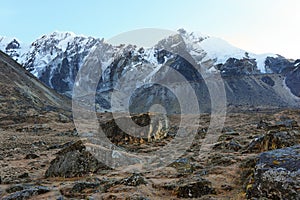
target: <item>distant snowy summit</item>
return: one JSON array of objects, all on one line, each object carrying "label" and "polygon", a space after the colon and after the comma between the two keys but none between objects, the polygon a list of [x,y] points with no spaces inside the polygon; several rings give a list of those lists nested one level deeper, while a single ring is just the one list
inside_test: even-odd
[{"label": "distant snowy summit", "polygon": [[[103,42],[103,39],[94,38],[76,34],[72,32],[59,32],[57,31],[50,34],[44,35],[30,44],[25,44],[15,38],[1,37],[0,35],[0,50],[6,53],[30,70],[35,76],[39,77],[45,66],[56,58],[65,53],[72,51],[76,53],[88,52],[100,43]],[[265,63],[267,57],[277,58],[279,56],[275,54],[254,54],[238,48],[219,38],[208,36],[193,32],[188,32],[180,28],[177,33],[182,37],[189,53],[194,56],[198,64],[205,63],[212,60],[215,65],[220,64],[225,64],[229,58],[241,59],[245,58],[252,59],[256,62],[258,70],[262,73],[268,72],[272,73],[272,71]],[[172,47],[176,47],[176,41],[173,41],[174,43]],[[174,36],[170,36],[170,38],[174,38]]]}]

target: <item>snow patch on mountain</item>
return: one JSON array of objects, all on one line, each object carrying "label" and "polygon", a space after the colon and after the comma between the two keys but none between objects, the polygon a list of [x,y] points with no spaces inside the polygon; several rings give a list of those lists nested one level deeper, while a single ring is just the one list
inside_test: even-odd
[{"label": "snow patch on mountain", "polygon": [[241,59],[245,57],[245,51],[230,45],[230,44],[223,40],[218,38],[212,37],[210,37],[201,42],[199,46],[207,53],[206,58],[205,56],[204,61],[209,60],[209,59],[216,60],[216,64],[224,64],[228,59],[233,57],[239,59]]}]

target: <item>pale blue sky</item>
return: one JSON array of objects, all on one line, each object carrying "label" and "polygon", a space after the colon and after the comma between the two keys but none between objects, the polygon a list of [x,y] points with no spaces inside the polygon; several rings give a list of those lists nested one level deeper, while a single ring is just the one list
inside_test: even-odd
[{"label": "pale blue sky", "polygon": [[78,34],[82,34],[90,36],[103,37],[107,39],[123,32],[141,28],[159,28],[175,30],[183,27],[189,31],[199,31],[205,34],[220,37],[241,48],[256,53],[262,53],[267,52],[278,53],[287,57],[294,58],[300,58],[300,1],[296,0],[171,0],[108,0],[104,1],[96,0],[77,1],[65,0],[29,0],[25,1],[15,0],[0,0],[0,15],[1,19],[0,24],[1,30],[0,35],[5,36],[14,36],[27,43],[31,42],[42,35],[56,30],[63,31],[72,31]]}]

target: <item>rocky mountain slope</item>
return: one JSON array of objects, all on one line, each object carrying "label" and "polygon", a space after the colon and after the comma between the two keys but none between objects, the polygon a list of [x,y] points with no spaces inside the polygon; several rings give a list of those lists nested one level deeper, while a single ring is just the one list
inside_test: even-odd
[{"label": "rocky mountain slope", "polygon": [[56,116],[57,120],[59,119],[59,113],[63,113],[67,114],[70,110],[70,100],[66,97],[59,94],[42,83],[30,73],[4,53],[0,51],[0,103],[1,113],[0,117],[2,125],[9,125],[16,124],[28,121],[34,122],[34,120],[43,120],[44,115],[51,115]]},{"label": "rocky mountain slope", "polygon": [[[257,55],[232,46],[221,39],[193,33],[189,33],[182,29],[178,33],[160,41],[154,47],[146,49],[130,45],[114,46],[106,43],[102,40],[83,36],[79,36],[69,32],[56,32],[43,36],[27,46],[15,39],[0,38],[0,48],[20,63],[28,70],[44,83],[59,92],[71,96],[78,70],[87,65],[88,56],[97,51],[98,59],[97,63],[92,63],[99,71],[102,76],[98,78],[99,82],[96,99],[100,110],[111,110],[111,99],[112,91],[117,87],[120,80],[130,80],[131,84],[122,89],[126,92],[135,91],[129,100],[136,112],[142,110],[133,102],[144,102],[148,109],[154,102],[163,103],[169,98],[171,112],[176,112],[179,108],[174,97],[169,90],[160,86],[151,84],[156,81],[163,80],[169,84],[175,84],[179,81],[182,86],[182,90],[186,89],[184,84],[191,84],[194,89],[199,100],[201,109],[205,111],[209,110],[211,101],[206,83],[207,78],[213,80],[216,73],[221,74],[227,97],[227,105],[235,107],[240,106],[254,107],[261,106],[271,106],[275,107],[290,106],[294,107],[299,105],[300,90],[299,77],[299,60],[289,60],[279,55],[271,54]],[[175,80],[170,69],[174,69],[184,76],[185,80]],[[86,95],[93,92],[86,90]]]}]

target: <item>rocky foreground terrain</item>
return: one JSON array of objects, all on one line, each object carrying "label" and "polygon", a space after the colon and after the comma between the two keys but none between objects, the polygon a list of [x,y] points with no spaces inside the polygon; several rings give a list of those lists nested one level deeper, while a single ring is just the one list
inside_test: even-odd
[{"label": "rocky foreground terrain", "polygon": [[[140,173],[134,173],[125,172],[121,169],[112,169],[98,162],[86,149],[84,139],[78,135],[71,121],[63,121],[53,116],[49,116],[46,121],[38,123],[25,122],[7,126],[1,125],[0,143],[1,189],[0,193],[1,199],[142,199],[178,199],[182,198],[215,199],[299,199],[300,134],[300,110],[266,110],[259,112],[237,112],[228,114],[222,133],[206,156],[202,157],[199,151],[202,140],[205,138],[210,119],[209,115],[200,115],[200,123],[197,134],[191,146],[185,154],[166,167],[157,170]],[[133,152],[149,152],[164,145],[172,139],[176,126],[171,127],[166,138],[151,142],[144,140],[138,140],[124,134],[114,125],[111,114],[107,113],[98,116],[103,126],[109,124],[110,129],[105,129],[106,133],[115,144],[122,146]],[[142,115],[136,122],[141,122],[146,115]],[[179,116],[169,116],[175,121]],[[113,132],[119,132],[119,135],[112,135]]]}]

